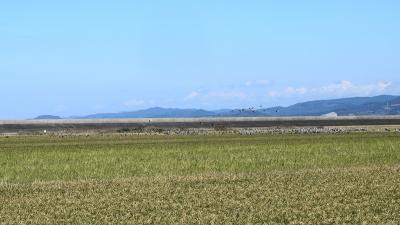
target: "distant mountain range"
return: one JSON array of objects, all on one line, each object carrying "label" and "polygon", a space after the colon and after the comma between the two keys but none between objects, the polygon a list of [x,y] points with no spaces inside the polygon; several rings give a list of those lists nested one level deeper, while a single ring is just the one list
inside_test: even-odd
[{"label": "distant mountain range", "polygon": [[62,118],[58,116],[48,115],[41,115],[35,118],[33,118],[37,120],[48,119],[62,119]]},{"label": "distant mountain range", "polygon": [[[167,108],[156,107],[138,111],[114,113],[102,113],[79,117],[74,117],[71,119],[83,119],[136,118],[168,118],[191,117],[228,117],[271,116],[307,116],[336,115],[340,116],[357,115],[400,115],[400,96],[381,95],[373,97],[358,97],[327,100],[310,101],[296,104],[286,107],[281,106],[269,108],[252,107],[241,109],[225,109],[213,111],[209,111],[200,109],[189,109]],[[34,119],[60,119],[60,117],[48,115],[43,115]]]}]

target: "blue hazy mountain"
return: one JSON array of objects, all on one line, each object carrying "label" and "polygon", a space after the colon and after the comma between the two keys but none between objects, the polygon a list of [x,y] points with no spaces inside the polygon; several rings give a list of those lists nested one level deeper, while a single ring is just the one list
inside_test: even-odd
[{"label": "blue hazy mountain", "polygon": [[156,107],[152,108],[130,112],[112,113],[96,114],[90,115],[83,117],[79,117],[82,118],[92,119],[97,118],[168,118],[191,117],[205,117],[216,116],[216,113],[200,109],[187,109],[167,108]]},{"label": "blue hazy mountain", "polygon": [[57,119],[62,119],[62,118],[58,116],[48,115],[41,115],[33,119],[38,120],[45,120],[52,119],[50,120]]},{"label": "blue hazy mountain", "polygon": [[[208,110],[196,109],[163,108],[157,107],[141,110],[129,112],[111,113],[102,113],[79,117],[72,117],[76,119],[125,118],[168,118],[191,117],[232,117],[269,116],[318,116],[334,112],[339,116],[356,115],[400,115],[400,96],[382,95],[381,96],[369,97],[360,97],[346,98],[327,100],[310,101],[296,104],[286,107],[280,107],[282,106],[267,108],[251,107],[240,109],[224,109],[212,111]],[[41,116],[36,118],[45,118],[45,116]]]}]

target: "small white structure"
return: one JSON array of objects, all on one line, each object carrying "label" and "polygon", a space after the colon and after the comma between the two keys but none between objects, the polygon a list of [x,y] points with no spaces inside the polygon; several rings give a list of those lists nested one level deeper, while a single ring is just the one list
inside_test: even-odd
[{"label": "small white structure", "polygon": [[338,117],[338,114],[335,112],[331,112],[326,114],[321,115],[321,117],[330,117],[328,118],[334,117]]}]

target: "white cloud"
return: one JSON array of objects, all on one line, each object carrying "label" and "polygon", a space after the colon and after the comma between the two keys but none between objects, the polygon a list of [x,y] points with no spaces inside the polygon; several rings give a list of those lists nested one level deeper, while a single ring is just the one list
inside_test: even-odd
[{"label": "white cloud", "polygon": [[222,91],[209,91],[205,93],[200,92],[198,91],[194,91],[190,93],[184,97],[184,101],[194,100],[195,99],[208,100],[223,99],[221,100],[238,99],[245,99],[247,96],[245,92],[241,91],[240,91],[220,90]]},{"label": "white cloud", "polygon": [[309,94],[316,95],[328,95],[332,96],[349,95],[366,96],[376,94],[382,94],[388,87],[392,85],[392,82],[387,82],[381,81],[377,83],[367,84],[355,84],[347,80],[343,80],[343,81],[336,83],[329,84],[318,87],[308,88],[303,87],[297,88],[291,87],[287,87],[281,90],[273,90],[268,92],[268,96],[272,97],[283,96],[289,97]]},{"label": "white cloud", "polygon": [[350,81],[341,81],[340,83],[336,83],[327,85],[317,88],[314,89],[314,91],[317,91],[325,93],[334,93],[342,91],[346,91],[355,87],[354,86]]},{"label": "white cloud", "polygon": [[268,92],[268,96],[272,97],[283,96],[287,96],[302,95],[306,94],[310,91],[306,88],[302,87],[298,88],[291,87],[287,87],[284,89],[279,91],[275,90],[270,91]]},{"label": "white cloud", "polygon": [[353,84],[352,82],[344,80],[338,83],[331,84],[327,85],[317,88],[313,89],[313,92],[321,93],[334,94],[344,94],[348,93],[349,94],[364,95],[368,95],[385,91],[392,83],[390,82],[383,82],[383,81],[373,84]]},{"label": "white cloud", "polygon": [[194,91],[190,93],[183,99],[186,101],[197,97],[201,95],[201,93],[196,91]]},{"label": "white cloud", "polygon": [[392,85],[392,82],[379,82],[377,85],[377,90],[379,91],[383,91],[387,89],[388,87]]}]

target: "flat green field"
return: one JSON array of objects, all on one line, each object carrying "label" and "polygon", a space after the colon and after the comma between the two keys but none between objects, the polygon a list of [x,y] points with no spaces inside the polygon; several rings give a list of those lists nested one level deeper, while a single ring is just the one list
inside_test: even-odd
[{"label": "flat green field", "polygon": [[285,135],[239,136],[230,135],[214,136],[96,136],[84,137],[70,136],[62,137],[40,136],[0,137],[0,224],[394,224],[398,225],[400,220],[400,134],[390,133],[356,133],[336,135]]}]

